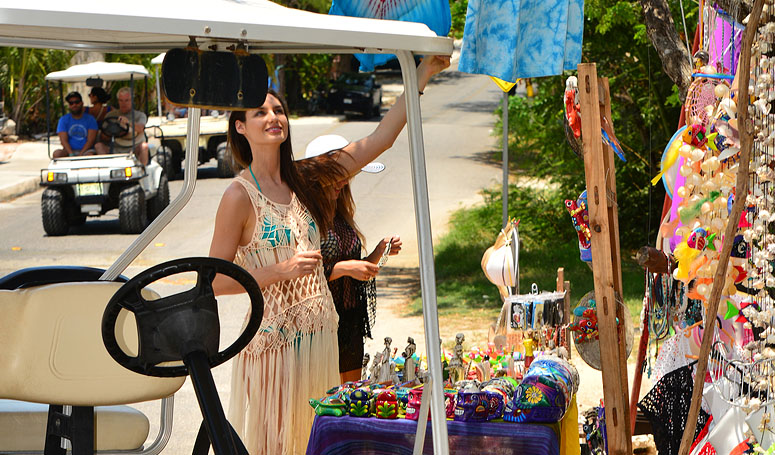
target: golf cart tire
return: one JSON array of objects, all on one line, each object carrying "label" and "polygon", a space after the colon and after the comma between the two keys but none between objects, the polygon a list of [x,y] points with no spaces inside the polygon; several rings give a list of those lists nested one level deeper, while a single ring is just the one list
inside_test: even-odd
[{"label": "golf cart tire", "polygon": [[182,175],[182,162],[184,154],[183,148],[181,144],[174,140],[164,140],[163,147],[171,150],[171,158],[169,168],[163,166],[164,171],[167,173],[167,176],[170,181],[175,180]]},{"label": "golf cart tire", "polygon": [[147,215],[144,192],[139,185],[132,185],[124,188],[120,191],[119,198],[119,220],[122,233],[129,234],[138,234],[143,231],[147,224]]},{"label": "golf cart tire", "polygon": [[234,169],[231,154],[225,142],[218,145],[216,154],[217,164],[217,172],[219,178],[230,178],[234,177]]},{"label": "golf cart tire", "polygon": [[50,236],[58,236],[67,235],[69,228],[65,204],[65,196],[60,189],[53,187],[49,187],[44,190],[41,201],[42,221],[45,232]]},{"label": "golf cart tire", "polygon": [[167,146],[161,146],[156,153],[155,160],[159,164],[166,175],[170,176],[174,175],[173,162],[173,153],[171,148]]},{"label": "golf cart tire", "polygon": [[147,217],[149,222],[154,220],[169,204],[170,200],[169,187],[168,180],[165,174],[162,174],[159,181],[159,185],[156,196],[147,201]]}]

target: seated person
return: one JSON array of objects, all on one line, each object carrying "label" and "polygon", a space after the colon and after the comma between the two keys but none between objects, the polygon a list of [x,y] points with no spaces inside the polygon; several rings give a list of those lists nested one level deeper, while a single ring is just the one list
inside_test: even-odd
[{"label": "seated person", "polygon": [[[127,87],[122,87],[117,94],[118,103],[119,107],[107,113],[105,117],[106,121],[112,118],[117,118],[119,123],[128,128],[127,132],[115,138],[112,153],[116,154],[127,153],[132,150],[132,146],[133,142],[131,134],[132,130],[131,119],[134,114],[134,129],[135,133],[134,144],[134,153],[143,165],[147,165],[149,158],[149,151],[146,137],[144,130],[147,119],[146,114],[141,111],[132,109],[131,96],[131,90]],[[95,145],[98,154],[106,154],[111,153],[111,138],[103,132],[101,135],[101,141]]]},{"label": "seated person", "polygon": [[68,103],[70,112],[61,117],[58,123],[57,132],[61,142],[62,148],[54,151],[53,157],[56,158],[94,154],[94,147],[97,135],[98,128],[97,123],[93,116],[85,112],[81,95],[77,92],[72,92],[67,95],[65,99]]},{"label": "seated person", "polygon": [[94,116],[98,124],[99,125],[104,119],[107,113],[113,109],[107,103],[111,97],[102,87],[93,87],[90,92],[89,95],[91,106],[86,107],[86,112]]}]

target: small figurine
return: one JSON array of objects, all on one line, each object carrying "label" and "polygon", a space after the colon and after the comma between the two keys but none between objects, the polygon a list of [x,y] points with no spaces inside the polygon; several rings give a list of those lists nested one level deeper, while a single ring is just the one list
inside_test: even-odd
[{"label": "small figurine", "polygon": [[578,93],[578,84],[577,77],[571,76],[566,79],[566,87],[564,95],[565,111],[567,122],[575,138],[580,138],[581,134],[581,127],[580,108],[579,101],[577,97]]},{"label": "small figurine", "polygon": [[534,358],[534,335],[532,329],[528,329],[526,335],[526,336],[523,340],[523,345],[525,350],[524,369],[526,373],[530,365]]},{"label": "small figurine", "polygon": [[398,417],[398,408],[399,408],[396,394],[394,390],[385,390],[378,395],[376,403],[376,417],[380,419],[394,419]]},{"label": "small figurine", "polygon": [[362,363],[362,367],[361,380],[364,381],[368,379],[368,365],[370,358],[369,354],[365,352],[363,358]]},{"label": "small figurine", "polygon": [[364,388],[362,389],[357,389],[350,393],[349,415],[355,417],[370,417],[370,403],[372,396],[370,390]]},{"label": "small figurine", "polygon": [[448,365],[450,383],[455,384],[459,381],[464,379],[465,373],[463,362],[463,344],[465,337],[463,333],[458,333],[456,336],[456,343],[453,350],[453,356]]},{"label": "small figurine", "polygon": [[406,359],[404,365],[404,378],[403,378],[405,382],[412,381],[416,379],[416,371],[415,361],[413,357],[416,350],[416,345],[412,337],[408,337],[407,341],[408,343],[402,355]]},{"label": "small figurine", "polygon": [[375,383],[379,382],[380,369],[382,353],[380,352],[375,353],[372,365],[370,369],[370,378],[371,382]]},{"label": "small figurine", "polygon": [[390,381],[391,371],[390,365],[391,353],[391,349],[392,337],[385,337],[384,340],[385,347],[381,354],[381,360],[379,369],[378,378],[377,382],[385,382]]}]

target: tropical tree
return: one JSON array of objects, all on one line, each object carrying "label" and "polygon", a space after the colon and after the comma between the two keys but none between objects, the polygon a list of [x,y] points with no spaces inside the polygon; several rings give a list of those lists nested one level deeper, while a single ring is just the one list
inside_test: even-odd
[{"label": "tropical tree", "polygon": [[[5,111],[16,124],[16,134],[23,134],[40,131],[45,119],[45,103],[46,91],[45,74],[66,68],[73,53],[69,51],[7,47],[0,47],[0,84]],[[57,110],[61,108],[61,99],[52,99],[52,108]]]}]

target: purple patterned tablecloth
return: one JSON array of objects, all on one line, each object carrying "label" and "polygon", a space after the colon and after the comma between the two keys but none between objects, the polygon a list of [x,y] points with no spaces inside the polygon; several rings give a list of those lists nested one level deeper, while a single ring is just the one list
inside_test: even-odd
[{"label": "purple patterned tablecloth", "polygon": [[[316,416],[312,429],[306,455],[326,455],[355,454],[372,455],[401,454],[412,455],[417,421],[402,419],[390,420],[371,418]],[[479,454],[518,455],[559,455],[560,451],[557,425],[525,424],[501,422],[465,422],[447,421],[450,450],[450,454],[471,455]],[[423,454],[433,454],[431,424],[428,422]]]}]

